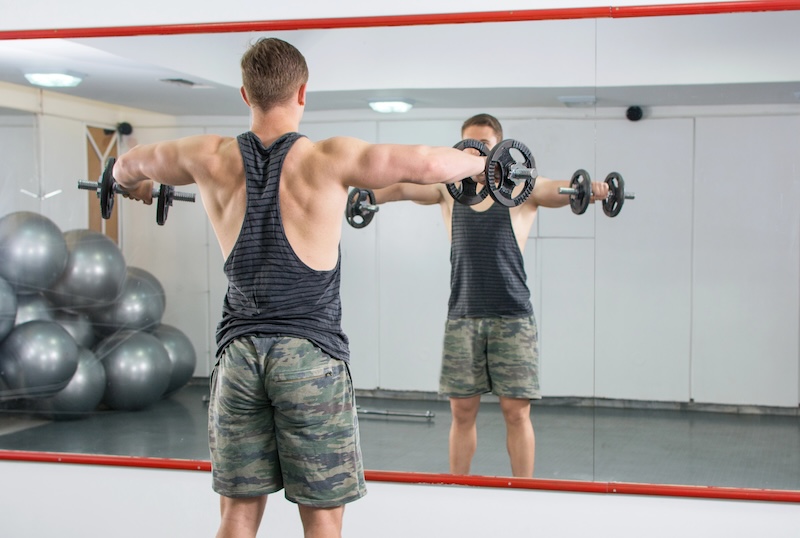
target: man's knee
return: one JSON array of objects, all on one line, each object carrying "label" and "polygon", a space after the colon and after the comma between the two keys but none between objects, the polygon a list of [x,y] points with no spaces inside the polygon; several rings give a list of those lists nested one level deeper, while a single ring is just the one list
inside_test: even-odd
[{"label": "man's knee", "polygon": [[505,420],[508,425],[516,425],[523,424],[530,421],[530,400],[524,399],[501,398],[500,400],[502,412]]},{"label": "man's knee", "polygon": [[460,424],[468,425],[474,423],[476,420],[480,404],[480,396],[477,396],[469,398],[450,398],[452,416],[454,421]]}]

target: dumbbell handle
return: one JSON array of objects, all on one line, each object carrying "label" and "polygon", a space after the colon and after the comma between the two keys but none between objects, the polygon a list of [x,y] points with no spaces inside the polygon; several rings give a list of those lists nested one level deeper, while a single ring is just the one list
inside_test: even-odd
[{"label": "dumbbell handle", "polygon": [[538,172],[536,168],[527,168],[521,165],[517,164],[518,165],[511,165],[509,171],[509,179],[515,180],[518,179],[536,179],[538,176]]},{"label": "dumbbell handle", "polygon": [[359,211],[364,211],[364,210],[372,212],[376,212],[380,209],[378,205],[363,203],[356,206]]},{"label": "dumbbell handle", "polygon": [[[559,194],[574,195],[578,195],[578,190],[574,188],[568,187],[560,187],[559,190]],[[635,193],[631,192],[625,192],[624,199],[635,199]],[[609,192],[609,197],[611,194]]]},{"label": "dumbbell handle", "polygon": [[[195,202],[195,194],[187,192],[173,191],[173,200],[180,201]],[[99,182],[94,182],[79,180],[78,183],[78,188],[84,190],[94,190],[99,192],[100,186]],[[118,184],[114,184],[114,193],[123,195],[128,192]],[[153,187],[152,194],[154,198],[158,196],[160,187],[158,189]]]}]

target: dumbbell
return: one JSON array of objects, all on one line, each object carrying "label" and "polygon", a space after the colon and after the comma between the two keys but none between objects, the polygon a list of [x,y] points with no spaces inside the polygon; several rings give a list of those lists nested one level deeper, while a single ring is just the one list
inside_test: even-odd
[{"label": "dumbbell", "polygon": [[[587,170],[579,169],[573,175],[570,181],[570,187],[563,187],[558,190],[560,194],[570,195],[570,205],[573,212],[578,215],[583,214],[588,207],[592,195],[591,186],[591,180]],[[625,199],[635,199],[635,193],[625,192],[623,178],[618,172],[611,172],[605,180],[609,187],[609,193],[602,203],[604,213],[610,217],[616,217],[620,212]]]},{"label": "dumbbell", "polygon": [[[486,170],[486,183],[491,197],[497,202],[508,207],[518,206],[525,202],[532,192],[538,175],[531,151],[521,142],[507,138],[494,146],[487,157]],[[513,192],[520,184],[524,185],[523,189],[514,197]],[[522,158],[521,163],[516,159],[514,153],[519,153]]]},{"label": "dumbbell", "polygon": [[[117,183],[112,174],[115,158],[109,158],[99,182],[78,181],[78,188],[84,190],[95,190],[100,201],[102,219],[109,219],[113,210],[116,194],[124,195],[128,192]],[[174,201],[180,201],[195,202],[195,194],[186,192],[176,192],[173,186],[163,184],[153,189],[152,196],[157,199],[157,210],[156,219],[158,225],[162,225],[167,221],[168,212]]]},{"label": "dumbbell", "polygon": [[[471,148],[479,150],[480,155],[487,155],[485,172],[486,182],[485,187],[478,192],[476,182],[470,178],[461,179],[461,189],[453,184],[448,184],[447,189],[455,200],[467,205],[473,205],[479,203],[489,195],[497,202],[507,207],[513,207],[523,204],[533,190],[538,174],[531,151],[521,142],[510,139],[503,140],[495,146],[487,153],[485,145],[481,142],[467,139],[460,142],[453,147],[460,149]],[[523,188],[515,197],[512,192],[523,183]],[[522,158],[521,162],[515,158],[517,152]]]},{"label": "dumbbell", "polygon": [[373,191],[366,189],[353,188],[349,191],[345,213],[347,222],[354,228],[362,228],[367,226],[373,218],[375,212],[379,211],[379,206],[375,204],[375,199]]},{"label": "dumbbell", "polygon": [[[474,205],[479,203],[485,199],[489,194],[489,190],[485,187],[478,191],[478,183],[469,176],[456,183],[447,183],[446,188],[455,201],[465,205]],[[457,143],[453,148],[463,150],[467,148],[476,149],[481,156],[485,156],[489,153],[484,142],[472,139],[464,139]]]}]

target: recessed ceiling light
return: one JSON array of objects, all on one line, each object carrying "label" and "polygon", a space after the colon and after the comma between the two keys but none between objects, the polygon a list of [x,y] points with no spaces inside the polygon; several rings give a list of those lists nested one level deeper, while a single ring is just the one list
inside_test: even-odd
[{"label": "recessed ceiling light", "polygon": [[559,96],[558,99],[561,103],[568,107],[587,107],[592,106],[596,103],[596,99],[594,95],[577,95],[573,96]]},{"label": "recessed ceiling light", "polygon": [[406,113],[413,107],[413,103],[401,100],[397,100],[395,101],[370,101],[369,104],[374,111],[382,113]]},{"label": "recessed ceiling light", "polygon": [[33,85],[44,87],[74,87],[81,83],[83,75],[71,72],[33,72],[24,74],[25,78]]}]

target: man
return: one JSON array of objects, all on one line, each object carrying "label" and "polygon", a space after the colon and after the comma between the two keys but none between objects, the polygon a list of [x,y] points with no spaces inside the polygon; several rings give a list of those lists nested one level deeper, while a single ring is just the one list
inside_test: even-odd
[{"label": "man", "polygon": [[217,332],[218,361],[212,373],[209,412],[209,436],[214,488],[221,496],[221,522],[217,537],[255,537],[263,515],[267,495],[285,488],[286,498],[298,504],[306,538],[340,537],[344,505],[365,495],[355,402],[348,366],[348,339],[341,329],[340,252],[341,223],[349,186],[377,189],[405,181],[421,183],[450,182],[481,173],[486,163],[482,157],[449,148],[372,144],[341,136],[314,143],[296,132],[306,104],[307,65],[302,55],[294,46],[277,39],[261,39],[246,52],[241,61],[243,80],[242,97],[251,110],[251,130],[235,138],[203,135],[136,147],[118,159],[112,174],[128,196],[150,204],[153,179],[170,186],[196,183],[226,261],[223,267],[229,283]]},{"label": "man", "polygon": [[[519,206],[508,208],[496,203],[489,197],[472,207],[456,203],[444,185],[421,185],[399,184],[374,192],[377,204],[407,199],[425,205],[439,204],[451,244],[451,289],[445,333],[439,392],[449,397],[452,417],[449,441],[449,466],[452,474],[468,474],[477,445],[476,421],[482,394],[490,392],[498,396],[507,431],[506,441],[513,477],[533,477],[536,440],[530,416],[530,399],[539,399],[537,332],[522,255],[539,207],[562,207],[569,204],[569,197],[558,193],[559,188],[569,186],[569,181],[555,181],[539,176],[529,198]],[[462,127],[462,138],[482,141],[490,151],[503,138],[502,125],[490,114],[478,114],[465,121]],[[593,182],[591,200],[607,198],[609,188],[605,182]]]}]

